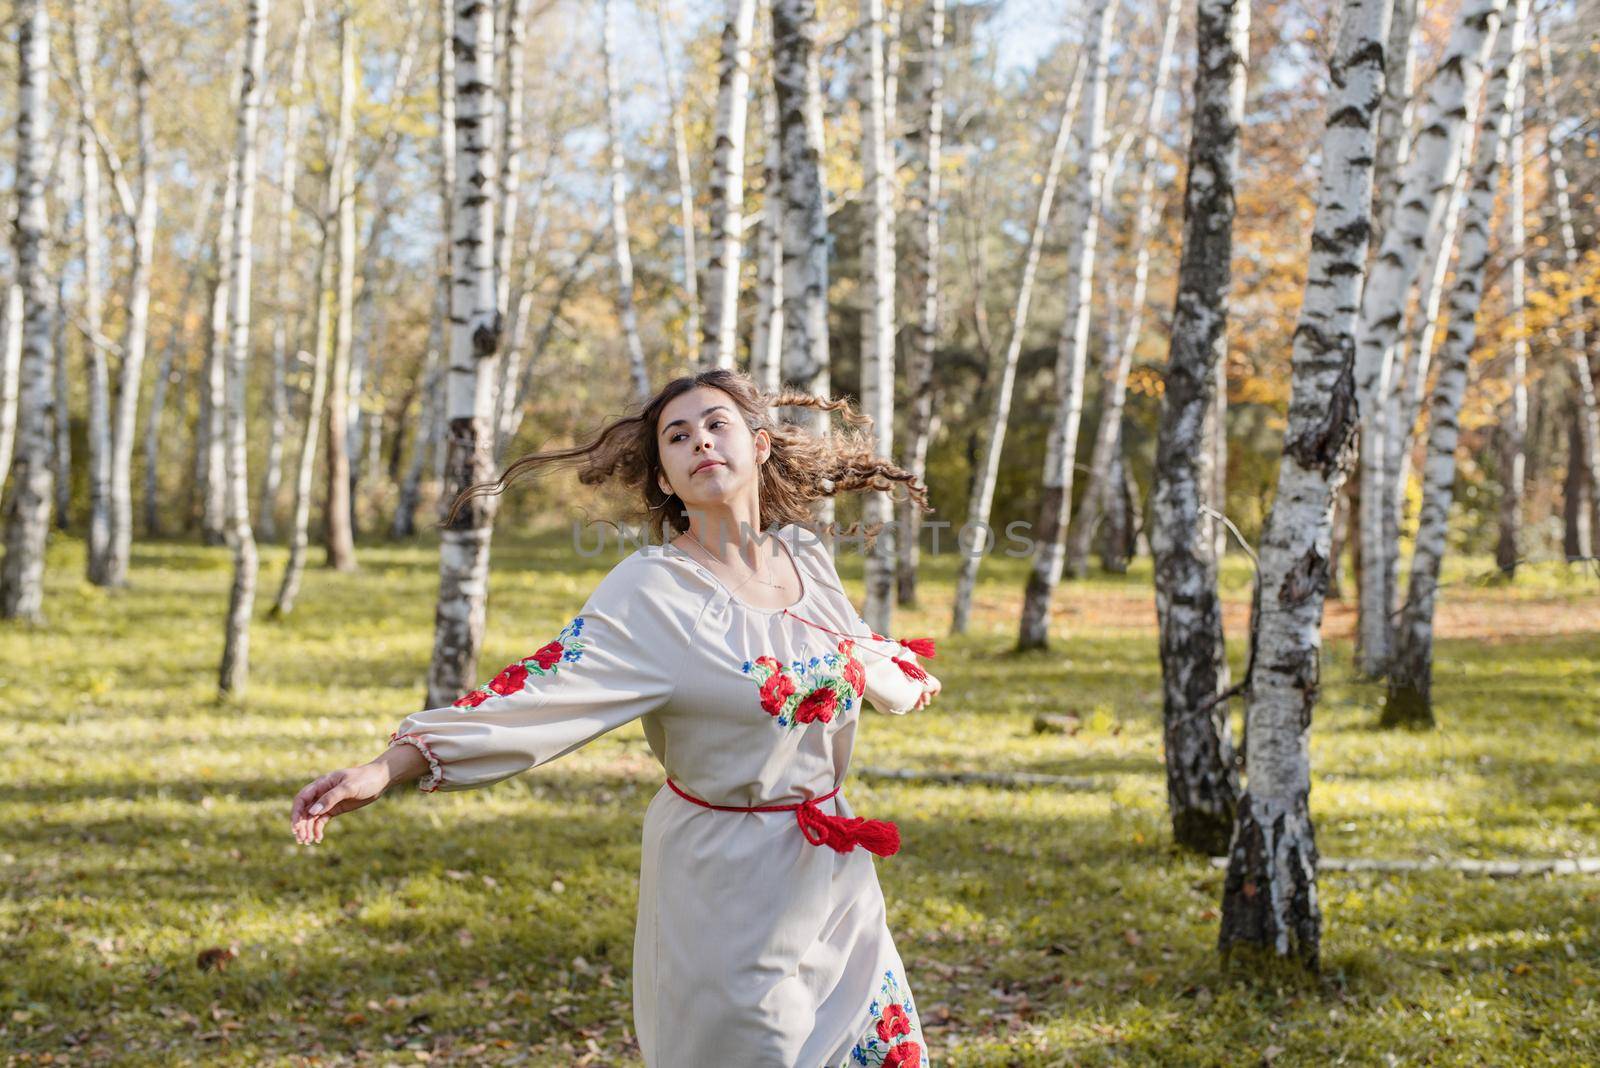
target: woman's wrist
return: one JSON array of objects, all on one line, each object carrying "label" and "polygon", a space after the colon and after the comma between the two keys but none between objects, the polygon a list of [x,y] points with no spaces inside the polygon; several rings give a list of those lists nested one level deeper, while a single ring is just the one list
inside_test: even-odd
[{"label": "woman's wrist", "polygon": [[418,779],[428,772],[429,766],[426,759],[417,747],[409,744],[392,744],[389,748],[369,762],[370,766],[378,769],[384,777],[384,789]]}]

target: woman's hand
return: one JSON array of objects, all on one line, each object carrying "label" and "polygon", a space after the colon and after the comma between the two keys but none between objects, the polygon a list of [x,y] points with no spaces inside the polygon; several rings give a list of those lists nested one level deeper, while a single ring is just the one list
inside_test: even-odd
[{"label": "woman's hand", "polygon": [[390,784],[390,773],[380,764],[364,764],[328,773],[308,784],[294,798],[291,820],[294,835],[302,845],[322,841],[324,827],[331,818],[364,807],[381,796]]},{"label": "woman's hand", "polygon": [[928,673],[923,692],[913,706],[913,710],[920,709],[927,706],[940,693],[942,686],[937,677]]}]

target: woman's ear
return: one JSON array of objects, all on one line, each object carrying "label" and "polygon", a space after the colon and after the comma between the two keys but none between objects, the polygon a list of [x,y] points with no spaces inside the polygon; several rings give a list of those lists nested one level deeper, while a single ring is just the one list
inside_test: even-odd
[{"label": "woman's ear", "polygon": [[767,431],[763,428],[756,432],[755,447],[756,462],[760,464],[766,462],[770,455],[771,449],[771,439]]}]

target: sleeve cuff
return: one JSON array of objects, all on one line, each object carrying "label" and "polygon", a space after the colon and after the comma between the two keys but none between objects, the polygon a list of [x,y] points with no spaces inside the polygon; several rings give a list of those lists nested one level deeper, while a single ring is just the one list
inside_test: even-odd
[{"label": "sleeve cuff", "polygon": [[400,735],[396,732],[390,735],[391,748],[398,744],[408,744],[414,746],[427,760],[429,770],[428,774],[419,779],[417,785],[419,790],[431,793],[438,789],[443,780],[441,764],[420,736],[415,734]]}]

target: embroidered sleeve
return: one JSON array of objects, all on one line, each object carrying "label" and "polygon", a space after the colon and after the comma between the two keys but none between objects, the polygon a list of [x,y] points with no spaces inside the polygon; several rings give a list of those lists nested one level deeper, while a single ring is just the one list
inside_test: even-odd
[{"label": "embroidered sleeve", "polygon": [[640,561],[627,561],[609,574],[579,612],[555,637],[504,668],[483,685],[460,696],[450,705],[422,710],[404,718],[390,736],[390,745],[413,744],[428,759],[429,771],[417,784],[423,792],[460,790],[486,786],[564,756],[605,733],[656,710],[670,701],[687,648],[687,628],[681,624],[682,604],[651,584],[655,576],[639,571]]}]

